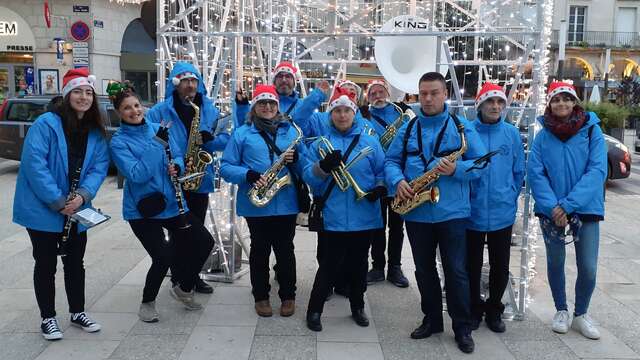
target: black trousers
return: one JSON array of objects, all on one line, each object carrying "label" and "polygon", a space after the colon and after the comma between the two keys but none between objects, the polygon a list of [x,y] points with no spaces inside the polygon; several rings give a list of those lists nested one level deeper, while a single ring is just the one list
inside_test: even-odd
[{"label": "black trousers", "polygon": [[[384,270],[386,264],[385,257],[385,248],[387,251],[389,265],[401,265],[401,256],[404,237],[404,222],[401,216],[391,209],[391,203],[394,199],[390,197],[381,198],[381,207],[383,223],[383,228],[375,230],[372,241],[371,247],[372,267],[378,270]],[[386,234],[387,223],[389,230],[389,238],[387,247]]]},{"label": "black trousers", "polygon": [[[26,228],[33,246],[33,255],[35,262],[33,279],[35,294],[42,318],[56,317],[55,304],[55,278],[57,262],[57,252],[58,242],[62,237],[62,233],[46,232]],[[87,231],[77,234],[75,223],[71,230],[71,234],[68,240],[67,256],[61,258],[63,263],[65,289],[69,306],[69,313],[84,312],[85,290],[85,271],[83,261],[87,240]]]},{"label": "black trousers", "polygon": [[[210,234],[189,211],[186,215],[187,220],[192,226],[188,229],[180,229],[181,223],[178,216],[167,219],[138,219],[129,221],[132,230],[152,259],[152,265],[147,273],[142,301],[143,303],[155,301],[163,279],[169,268],[174,262],[174,258],[181,257],[190,261],[178,261],[173,274],[175,279],[185,291],[189,291],[194,287],[194,272],[197,277],[196,265],[201,262],[201,266],[206,260],[202,252],[207,254],[211,249],[210,245],[212,242]],[[163,229],[167,229],[173,235],[170,240],[166,241]]]},{"label": "black trousers", "polygon": [[[470,286],[471,308],[473,316],[480,317],[485,312],[490,315],[498,315],[502,314],[504,310],[504,306],[501,302],[502,297],[508,283],[510,254],[510,247],[512,231],[512,225],[499,230],[488,232],[482,232],[471,230],[467,230],[467,241],[468,269]],[[490,269],[489,278],[489,297],[485,303],[481,300],[480,293],[480,282],[483,263],[484,247],[486,242],[488,249]]]},{"label": "black trousers", "polygon": [[[166,261],[169,261],[173,277],[183,290],[189,292],[194,288],[196,279],[213,246],[213,239],[210,233],[199,220],[191,212],[187,212],[185,216],[191,227],[184,229],[179,228],[180,222],[177,216],[169,219],[145,219],[129,221],[132,229],[152,258],[152,265],[147,275],[143,298],[143,302],[152,301],[156,296],[163,277],[167,272]],[[164,228],[169,231],[170,239],[167,246],[161,243],[165,241]],[[174,254],[173,258],[167,251]]]},{"label": "black trousers", "polygon": [[454,332],[461,335],[471,333],[470,322],[471,318],[470,305],[469,283],[467,271],[466,226],[466,219],[456,219],[437,223],[406,222],[407,230],[416,269],[415,275],[421,297],[421,310],[430,319],[432,330],[442,330],[443,326],[442,305],[442,295],[439,278],[436,267],[436,249],[439,245],[445,278],[447,310],[451,318]]},{"label": "black trousers", "polygon": [[[371,230],[352,232],[338,232],[326,231],[321,242],[323,249],[323,255],[320,260],[320,265],[316,273],[315,279],[311,293],[308,308],[308,312],[322,313],[325,301],[331,287],[339,276],[347,279],[349,287],[349,297],[351,309],[356,310],[364,308],[364,295],[367,286],[366,279],[368,264],[368,252],[372,234]],[[346,272],[340,265],[345,264]]]},{"label": "black trousers", "polygon": [[[321,263],[322,259],[328,251],[325,240],[327,236],[325,231],[317,231],[317,249],[316,258],[319,266]],[[346,292],[349,285],[349,282],[346,276],[337,276],[331,281],[330,288],[334,287],[340,291]],[[344,275],[348,274],[348,270],[347,266],[344,262],[337,265],[338,269],[338,274],[342,274]]]},{"label": "black trousers", "polygon": [[[209,193],[199,193],[188,191],[183,191],[183,195],[189,211],[201,224],[205,224],[206,213],[208,209],[209,197]],[[174,265],[171,265],[171,281],[174,283],[179,282],[173,274],[175,274]],[[173,258],[175,262],[190,261],[190,259]],[[193,280],[194,282],[199,279],[199,272],[197,272]],[[211,247],[213,247],[213,238],[209,235]],[[173,236],[171,231],[169,231],[170,237]],[[200,264],[203,265],[204,261]]]},{"label": "black trousers", "polygon": [[293,240],[295,235],[296,221],[297,215],[284,215],[282,216],[252,217],[245,217],[249,228],[251,241],[249,258],[250,268],[250,276],[252,287],[252,293],[256,302],[269,299],[270,286],[269,277],[269,259],[272,247],[276,258],[276,264],[275,269],[279,285],[278,295],[282,301],[295,299],[296,285],[296,263]]}]

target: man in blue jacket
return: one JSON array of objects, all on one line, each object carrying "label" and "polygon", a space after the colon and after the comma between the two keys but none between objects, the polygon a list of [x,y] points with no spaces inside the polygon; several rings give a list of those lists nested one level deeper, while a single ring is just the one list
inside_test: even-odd
[{"label": "man in blue jacket", "polygon": [[[195,111],[186,100],[187,96],[200,110],[200,121],[198,135],[202,141],[201,149],[211,153],[223,150],[230,137],[228,133],[222,132],[213,137],[217,126],[219,112],[211,99],[207,95],[200,73],[192,64],[184,62],[176,62],[167,80],[165,100],[155,105],[146,115],[146,119],[152,122],[159,123],[164,120],[173,122],[170,128],[171,137],[175,139],[182,153],[186,154],[192,122],[194,118]],[[193,191],[184,191],[185,200],[191,212],[204,224],[209,200],[209,193],[214,191],[213,174],[213,167],[209,164],[205,170],[205,175],[199,188]],[[202,293],[213,293],[213,288],[198,278],[196,282],[195,291]]]},{"label": "man in blue jacket", "polygon": [[[419,100],[421,108],[416,118],[402,127],[387,152],[385,161],[386,179],[388,187],[395,190],[396,200],[409,201],[416,195],[408,182],[432,170],[440,176],[434,185],[439,187],[439,200],[432,203],[426,202],[405,214],[404,218],[416,268],[416,279],[421,296],[421,306],[424,316],[422,324],[411,333],[413,339],[421,339],[443,331],[442,305],[441,290],[435,262],[436,246],[440,248],[447,292],[447,309],[451,318],[456,341],[460,350],[466,353],[474,352],[474,344],[471,334],[471,322],[469,284],[466,266],[466,222],[470,214],[469,193],[469,180],[480,175],[478,171],[470,171],[475,167],[474,160],[485,154],[485,148],[475,130],[468,121],[451,114],[446,104],[447,92],[445,79],[440,73],[432,72],[423,75],[419,81]],[[469,146],[461,157],[449,160],[445,156],[461,149],[463,133]]]},{"label": "man in blue jacket", "polygon": [[[472,328],[477,330],[484,314],[487,325],[493,332],[505,332],[505,325],[501,318],[504,308],[501,299],[508,283],[510,251],[512,228],[516,215],[518,196],[522,187],[525,171],[524,150],[517,127],[505,122],[503,113],[506,106],[507,97],[500,86],[487,82],[483,86],[476,99],[476,107],[478,111],[478,118],[473,124],[487,150],[495,154],[491,159],[483,176],[471,181],[471,213],[467,235],[468,262],[472,313]],[[483,263],[484,243],[488,246],[490,268],[489,281],[489,296],[485,303],[480,296],[480,281]]]},{"label": "man in blue jacket", "polygon": [[[277,65],[273,71],[273,82],[279,97],[279,109],[280,113],[292,119],[297,114],[308,117],[319,108],[322,103],[328,99],[328,93],[330,88],[328,82],[324,81],[320,82],[317,87],[303,99],[300,98],[300,94],[295,90],[297,84],[296,77],[298,70],[293,64],[285,61]],[[240,88],[236,96],[235,112],[236,116],[236,128],[240,127],[245,122],[250,109],[248,98]]]}]

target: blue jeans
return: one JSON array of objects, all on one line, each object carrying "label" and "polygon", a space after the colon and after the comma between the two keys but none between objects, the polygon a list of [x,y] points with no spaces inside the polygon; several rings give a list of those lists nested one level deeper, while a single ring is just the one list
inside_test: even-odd
[{"label": "blue jeans", "polygon": [[[579,241],[574,243],[576,253],[577,275],[575,290],[575,316],[586,314],[596,282],[597,263],[599,243],[599,222],[595,221],[589,222],[583,222],[579,235]],[[557,242],[550,242],[547,237],[543,232],[547,254],[547,275],[555,305],[557,311],[568,310],[565,287],[565,272],[564,268],[566,255],[565,245]]]},{"label": "blue jeans", "polygon": [[436,247],[439,246],[445,278],[447,309],[452,321],[453,329],[455,334],[469,334],[471,314],[470,303],[470,290],[467,269],[466,219],[456,219],[437,223],[424,223],[407,221],[406,226],[416,269],[415,274],[417,283],[421,297],[421,310],[430,321],[432,331],[442,331],[443,325],[442,308],[442,294],[438,274],[436,268]]}]

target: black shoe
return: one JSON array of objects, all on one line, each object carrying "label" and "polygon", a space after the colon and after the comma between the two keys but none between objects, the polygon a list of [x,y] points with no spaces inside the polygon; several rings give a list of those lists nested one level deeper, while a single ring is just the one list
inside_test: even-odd
[{"label": "black shoe", "polygon": [[471,324],[471,328],[472,330],[476,330],[478,329],[480,324],[482,321],[482,315],[478,316],[473,316],[472,314]]},{"label": "black shoe", "polygon": [[421,325],[413,331],[409,336],[413,339],[422,339],[430,337],[432,334],[439,333],[443,332],[443,328],[442,325],[436,327],[432,327],[431,321],[425,316]]},{"label": "black shoe", "polygon": [[322,329],[321,318],[321,313],[317,313],[313,312],[311,313],[307,313],[306,318],[307,326],[310,330],[318,332],[323,330]]},{"label": "black shoe", "polygon": [[325,302],[330,300],[333,296],[334,294],[334,290],[332,286],[329,290],[329,291],[325,299]]},{"label": "black shoe", "polygon": [[206,294],[209,294],[213,293],[213,287],[212,287],[204,281],[202,279],[198,278],[195,283],[195,287],[194,288],[195,292]]},{"label": "black shoe", "polygon": [[456,335],[455,340],[457,344],[459,349],[463,352],[468,354],[473,352],[475,347],[475,345],[473,339],[472,340],[471,334],[465,334],[463,335]]},{"label": "black shoe", "polygon": [[387,280],[396,286],[402,288],[407,288],[409,285],[409,280],[405,277],[403,273],[400,265],[389,265],[387,275]]},{"label": "black shoe", "polygon": [[374,283],[384,281],[385,279],[384,270],[380,270],[373,268],[367,273],[367,284],[370,285]]},{"label": "black shoe", "polygon": [[369,321],[364,310],[365,309],[359,309],[355,310],[352,310],[352,317],[356,324],[362,327],[368,327],[369,325]]},{"label": "black shoe", "polygon": [[506,327],[504,321],[503,323],[501,314],[492,314],[491,316],[489,315],[486,316],[485,319],[487,325],[490,330],[497,333],[502,333],[506,331]]},{"label": "black shoe", "polygon": [[339,287],[337,285],[334,289],[334,293],[342,296],[348,298],[350,294],[350,289],[347,287]]}]

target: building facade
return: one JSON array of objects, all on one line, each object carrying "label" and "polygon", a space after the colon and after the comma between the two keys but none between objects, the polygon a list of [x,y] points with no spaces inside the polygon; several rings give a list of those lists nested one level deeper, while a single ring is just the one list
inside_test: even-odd
[{"label": "building facade", "polygon": [[[105,0],[57,0],[49,5],[49,21],[46,16],[46,7],[41,0],[0,0],[0,102],[6,97],[30,94],[53,94],[61,91],[63,73],[75,67],[87,66],[97,79],[97,93],[104,94],[109,79],[120,80],[129,74],[138,85],[143,85],[142,96],[148,101],[154,94],[155,70],[153,66],[155,57],[153,41],[148,34],[141,34],[141,4],[119,4]],[[136,56],[141,50],[146,51],[146,56]],[[150,68],[154,74],[152,78]]]}]

